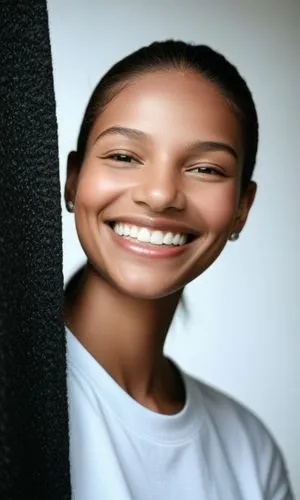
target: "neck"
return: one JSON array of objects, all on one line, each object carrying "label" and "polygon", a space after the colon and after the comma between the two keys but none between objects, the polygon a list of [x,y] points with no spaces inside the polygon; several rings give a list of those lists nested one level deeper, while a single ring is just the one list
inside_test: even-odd
[{"label": "neck", "polygon": [[169,361],[163,357],[163,348],[165,339],[181,295],[182,291],[167,297],[154,300],[149,300],[134,298],[127,295],[116,289],[97,273],[88,263],[76,289],[67,294],[65,306],[65,316],[66,322],[72,332],[92,355],[115,380],[122,387],[133,397],[143,404],[159,411],[166,412],[173,411],[166,407],[166,401],[182,400],[182,386],[178,382],[178,375]]}]

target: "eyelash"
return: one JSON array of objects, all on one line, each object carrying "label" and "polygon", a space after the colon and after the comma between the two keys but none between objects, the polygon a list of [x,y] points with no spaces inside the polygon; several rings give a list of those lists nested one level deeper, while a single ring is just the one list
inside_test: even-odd
[{"label": "eyelash", "polygon": [[106,158],[119,163],[125,163],[130,164],[134,162],[135,163],[139,163],[139,161],[131,155],[123,153],[113,153],[115,154],[111,154],[108,156]]},{"label": "eyelash", "polygon": [[198,172],[195,172],[196,174],[213,175],[224,177],[224,175],[219,169],[209,166],[201,166],[197,167],[194,167],[186,171],[193,174],[194,172],[192,171],[198,170]]},{"label": "eyelash", "polygon": [[[197,167],[194,167],[187,170],[187,172],[192,173],[198,174],[209,175],[214,175],[222,177],[224,177],[224,175],[221,171],[216,168],[209,166],[201,166]],[[119,163],[125,163],[129,164],[136,163],[140,163],[135,157],[129,154],[123,153],[115,153],[108,155],[106,158],[116,162]],[[199,172],[195,172],[193,171],[198,171]]]}]

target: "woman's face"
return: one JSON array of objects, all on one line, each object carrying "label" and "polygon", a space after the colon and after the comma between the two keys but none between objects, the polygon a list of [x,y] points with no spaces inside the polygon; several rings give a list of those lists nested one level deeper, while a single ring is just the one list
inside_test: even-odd
[{"label": "woman's face", "polygon": [[212,83],[190,71],[173,70],[155,72],[138,77],[123,89],[108,105],[96,121],[89,136],[84,162],[79,172],[70,154],[66,194],[75,204],[75,218],[78,236],[89,261],[99,274],[120,290],[132,296],[146,298],[157,298],[175,292],[197,277],[218,257],[232,231],[240,231],[244,224],[256,190],[252,185],[240,200],[240,180],[244,154],[239,120],[224,97]]}]

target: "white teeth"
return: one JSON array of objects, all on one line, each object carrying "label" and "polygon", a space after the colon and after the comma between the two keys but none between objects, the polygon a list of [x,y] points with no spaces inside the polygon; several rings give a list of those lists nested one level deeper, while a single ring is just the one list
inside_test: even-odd
[{"label": "white teeth", "polygon": [[151,235],[150,231],[149,230],[145,228],[141,228],[138,233],[137,238],[137,240],[141,242],[150,243]]},{"label": "white teeth", "polygon": [[179,241],[179,245],[181,246],[185,244],[187,240],[187,236],[185,235],[181,235]]},{"label": "white teeth", "polygon": [[136,238],[138,234],[139,230],[137,226],[130,226],[130,234],[129,234],[131,238]]},{"label": "white teeth", "polygon": [[163,240],[163,244],[168,245],[169,245],[173,243],[173,239],[174,235],[170,232],[169,232],[165,234]]},{"label": "white teeth", "polygon": [[155,245],[182,246],[187,242],[187,235],[178,233],[167,232],[163,232],[159,230],[152,231],[147,228],[140,227],[133,225],[121,223],[114,223],[113,229],[117,235],[131,238],[143,243],[149,243]]},{"label": "white teeth", "polygon": [[151,244],[161,245],[163,244],[163,240],[164,236],[162,231],[155,230],[151,235],[151,239],[150,240]]},{"label": "white teeth", "polygon": [[116,224],[114,228],[115,232],[119,235],[122,235],[121,226],[121,224]]},{"label": "white teeth", "polygon": [[178,245],[180,241],[180,237],[181,237],[179,233],[178,233],[174,236],[173,241],[173,245]]},{"label": "white teeth", "polygon": [[130,226],[126,224],[124,226],[124,234],[125,236],[129,236],[130,234]]}]

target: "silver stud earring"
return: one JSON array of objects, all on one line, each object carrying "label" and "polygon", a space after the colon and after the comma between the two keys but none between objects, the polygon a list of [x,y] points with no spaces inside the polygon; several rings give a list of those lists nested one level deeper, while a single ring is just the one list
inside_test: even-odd
[{"label": "silver stud earring", "polygon": [[73,201],[69,200],[68,202],[67,200],[66,207],[67,205],[67,210],[70,212],[74,212],[74,205]]},{"label": "silver stud earring", "polygon": [[232,232],[229,237],[229,240],[233,242],[238,240],[239,238],[239,233],[237,232]]}]

